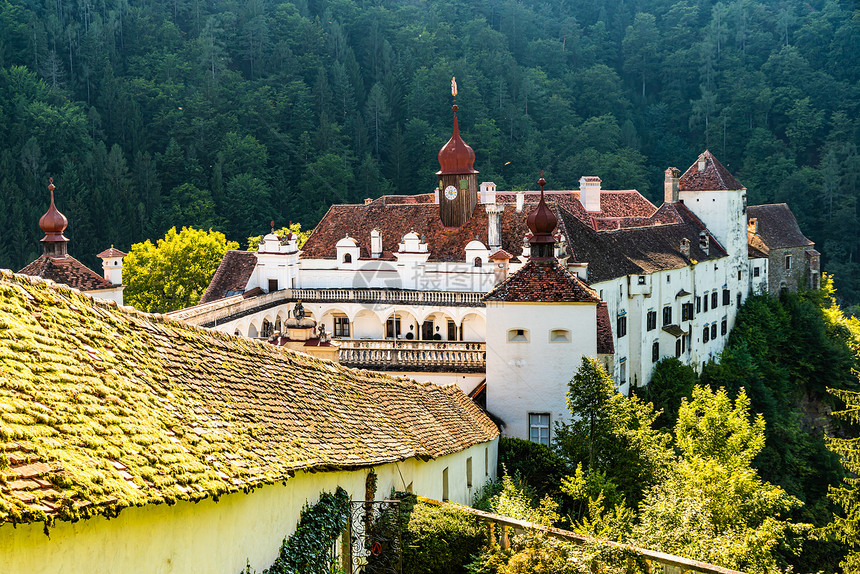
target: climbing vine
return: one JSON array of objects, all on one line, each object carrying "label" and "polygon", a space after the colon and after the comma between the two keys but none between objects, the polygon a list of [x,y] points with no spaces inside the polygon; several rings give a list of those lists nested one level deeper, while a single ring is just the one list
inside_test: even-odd
[{"label": "climbing vine", "polygon": [[339,486],[334,493],[322,493],[318,502],[312,506],[307,506],[302,510],[297,528],[294,534],[284,540],[278,557],[274,563],[264,574],[328,574],[331,566],[331,547],[347,524],[350,510],[350,501],[349,494]]}]

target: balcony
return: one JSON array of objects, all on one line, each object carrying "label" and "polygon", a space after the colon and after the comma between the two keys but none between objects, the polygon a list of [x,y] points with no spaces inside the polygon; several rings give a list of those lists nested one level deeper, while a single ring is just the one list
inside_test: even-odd
[{"label": "balcony", "polygon": [[339,339],[339,362],[347,366],[382,371],[456,372],[471,373],[480,373],[486,370],[486,342],[445,341],[374,340],[370,339]]},{"label": "balcony", "polygon": [[434,305],[484,307],[482,300],[485,293],[475,292],[428,291],[385,289],[346,289],[329,288],[325,289],[288,289],[290,299],[308,302],[345,302]]}]

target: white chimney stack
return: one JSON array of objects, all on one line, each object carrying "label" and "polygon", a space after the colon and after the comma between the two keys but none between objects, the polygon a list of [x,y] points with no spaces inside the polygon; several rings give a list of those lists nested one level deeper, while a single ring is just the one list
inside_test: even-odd
[{"label": "white chimney stack", "polygon": [[580,200],[585,210],[589,212],[598,212],[601,210],[600,203],[601,179],[596,176],[584,176],[579,179],[580,185]]},{"label": "white chimney stack", "polygon": [[382,245],[382,239],[380,230],[378,228],[374,228],[371,232],[371,258],[380,258],[383,250]]},{"label": "white chimney stack", "polygon": [[123,265],[123,259],[127,254],[111,246],[111,248],[104,251],[96,256],[102,259],[103,263],[103,273],[105,279],[114,285],[123,285],[122,273]]},{"label": "white chimney stack", "polygon": [[505,208],[505,204],[487,203],[485,206],[488,216],[488,245],[490,250],[493,251],[500,249],[502,244],[502,215]]},{"label": "white chimney stack", "polygon": [[480,185],[480,202],[486,204],[491,204],[496,202],[496,184],[493,182],[482,182]]},{"label": "white chimney stack", "polygon": [[516,213],[522,213],[524,206],[524,192],[519,190],[516,194]]}]

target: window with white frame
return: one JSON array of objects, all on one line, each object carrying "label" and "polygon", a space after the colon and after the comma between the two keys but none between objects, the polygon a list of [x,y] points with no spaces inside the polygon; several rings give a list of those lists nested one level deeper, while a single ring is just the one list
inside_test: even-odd
[{"label": "window with white frame", "polygon": [[549,446],[550,442],[550,413],[529,413],[529,441]]}]

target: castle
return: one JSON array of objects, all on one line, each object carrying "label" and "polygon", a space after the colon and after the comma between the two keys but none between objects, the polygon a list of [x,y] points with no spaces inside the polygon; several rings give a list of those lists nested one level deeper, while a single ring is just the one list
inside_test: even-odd
[{"label": "castle", "polygon": [[[554,422],[568,418],[563,394],[581,356],[600,357],[623,394],[648,383],[655,363],[671,355],[698,369],[722,351],[742,301],[751,293],[818,285],[819,257],[786,206],[747,206],[746,188],[707,150],[682,174],[675,168],[665,169],[664,202],[657,207],[636,190],[603,190],[599,176],[581,177],[579,190],[534,191],[500,191],[491,181],[478,184],[474,150],[461,138],[455,104],[452,137],[439,152],[436,192],[407,196],[385,196],[356,205],[333,205],[300,250],[296,236],[279,237],[273,232],[263,237],[257,251],[228,251],[199,305],[172,315],[222,332],[262,338],[283,334],[294,303],[301,300],[305,314],[333,338],[341,364],[390,371],[441,384],[454,383],[480,401],[504,424],[505,434],[549,443]],[[314,355],[319,338],[307,338],[292,343]]]}]

